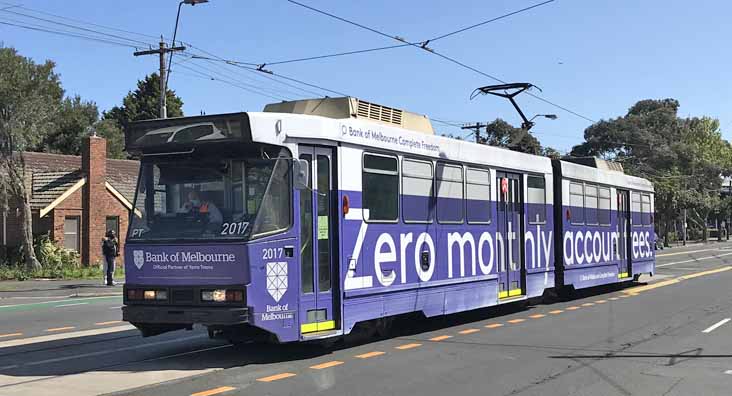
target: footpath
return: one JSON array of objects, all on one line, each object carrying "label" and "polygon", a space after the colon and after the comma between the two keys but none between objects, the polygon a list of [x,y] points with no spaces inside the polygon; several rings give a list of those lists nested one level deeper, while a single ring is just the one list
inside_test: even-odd
[{"label": "footpath", "polygon": [[109,286],[103,285],[102,279],[78,279],[76,280],[36,279],[21,281],[0,281],[0,304],[6,304],[9,300],[24,299],[50,299],[107,296],[122,295],[122,285],[125,278],[116,278],[117,286]]}]

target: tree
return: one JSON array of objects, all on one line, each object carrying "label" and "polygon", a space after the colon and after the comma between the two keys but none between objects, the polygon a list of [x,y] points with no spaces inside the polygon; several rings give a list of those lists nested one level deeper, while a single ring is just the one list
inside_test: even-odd
[{"label": "tree", "polygon": [[571,154],[578,156],[597,156],[621,162],[628,173],[649,179],[654,183],[655,191],[656,222],[667,243],[669,230],[676,221],[681,209],[686,209],[689,214],[688,220],[707,238],[706,221],[710,214],[718,209],[721,204],[719,198],[721,183],[720,176],[732,173],[732,146],[722,138],[718,121],[706,117],[698,118],[678,118],[679,101],[672,99],[658,100],[641,100],[631,107],[625,116],[601,121],[590,126],[584,132],[585,142],[573,148]]},{"label": "tree", "polygon": [[47,152],[71,155],[80,155],[82,150],[83,138],[88,135],[90,127],[98,120],[99,112],[95,103],[82,101],[79,95],[72,98],[67,98],[63,99],[55,124],[55,128],[48,135],[44,136],[38,147],[35,147],[35,151]]},{"label": "tree", "polygon": [[543,155],[543,150],[539,141],[529,132],[523,129],[513,127],[505,121],[499,118],[490,123],[486,127],[486,132],[485,136],[480,136],[479,143],[508,148],[512,150],[537,155]]},{"label": "tree", "polygon": [[20,152],[29,148],[37,147],[46,136],[53,130],[63,93],[58,76],[54,71],[54,63],[50,61],[38,65],[28,58],[19,55],[15,49],[0,47],[0,123],[0,206],[7,211],[10,202],[21,204],[22,246],[26,269],[35,270],[41,267],[33,250],[32,217],[30,206],[30,195],[25,183],[25,166]]},{"label": "tree", "polygon": [[[126,127],[130,122],[135,121],[159,118],[159,95],[160,91],[158,74],[154,73],[138,81],[136,91],[130,91],[123,100],[122,106],[116,106],[104,113],[103,119],[114,119],[121,128]],[[168,117],[178,117],[183,116],[182,108],[183,102],[172,90],[166,89],[166,109]]]},{"label": "tree", "polygon": [[95,126],[98,135],[106,139],[107,141],[107,157],[115,159],[123,159],[127,158],[124,148],[124,133],[115,120],[111,119],[101,119]]}]

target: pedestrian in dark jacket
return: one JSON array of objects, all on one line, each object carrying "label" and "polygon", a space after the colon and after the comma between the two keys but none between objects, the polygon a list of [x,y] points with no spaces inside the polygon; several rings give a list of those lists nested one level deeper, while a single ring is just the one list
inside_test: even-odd
[{"label": "pedestrian in dark jacket", "polygon": [[113,286],[116,284],[113,279],[115,267],[115,260],[119,255],[119,243],[113,230],[109,230],[102,242],[102,250],[104,257],[105,270],[104,274],[107,286]]}]

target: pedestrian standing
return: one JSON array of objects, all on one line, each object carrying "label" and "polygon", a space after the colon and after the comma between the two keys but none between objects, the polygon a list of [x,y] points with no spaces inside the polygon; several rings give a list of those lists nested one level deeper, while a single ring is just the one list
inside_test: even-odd
[{"label": "pedestrian standing", "polygon": [[115,260],[119,255],[119,243],[113,230],[109,230],[102,242],[102,250],[104,258],[104,275],[107,287],[116,285],[113,278],[115,267]]}]

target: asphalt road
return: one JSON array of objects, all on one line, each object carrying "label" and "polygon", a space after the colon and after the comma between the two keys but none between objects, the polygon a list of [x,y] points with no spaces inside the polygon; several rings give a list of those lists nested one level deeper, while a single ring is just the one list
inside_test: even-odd
[{"label": "asphalt road", "polygon": [[0,301],[0,395],[78,395],[93,394],[150,395],[321,395],[729,395],[732,388],[732,287],[732,244],[710,244],[658,252],[658,273],[649,283],[623,288],[606,288],[579,295],[570,300],[532,305],[494,308],[425,321],[402,321],[392,336],[378,341],[350,339],[336,345],[234,345],[208,339],[204,330],[180,331],[145,339],[120,320],[121,296],[32,301]]}]

